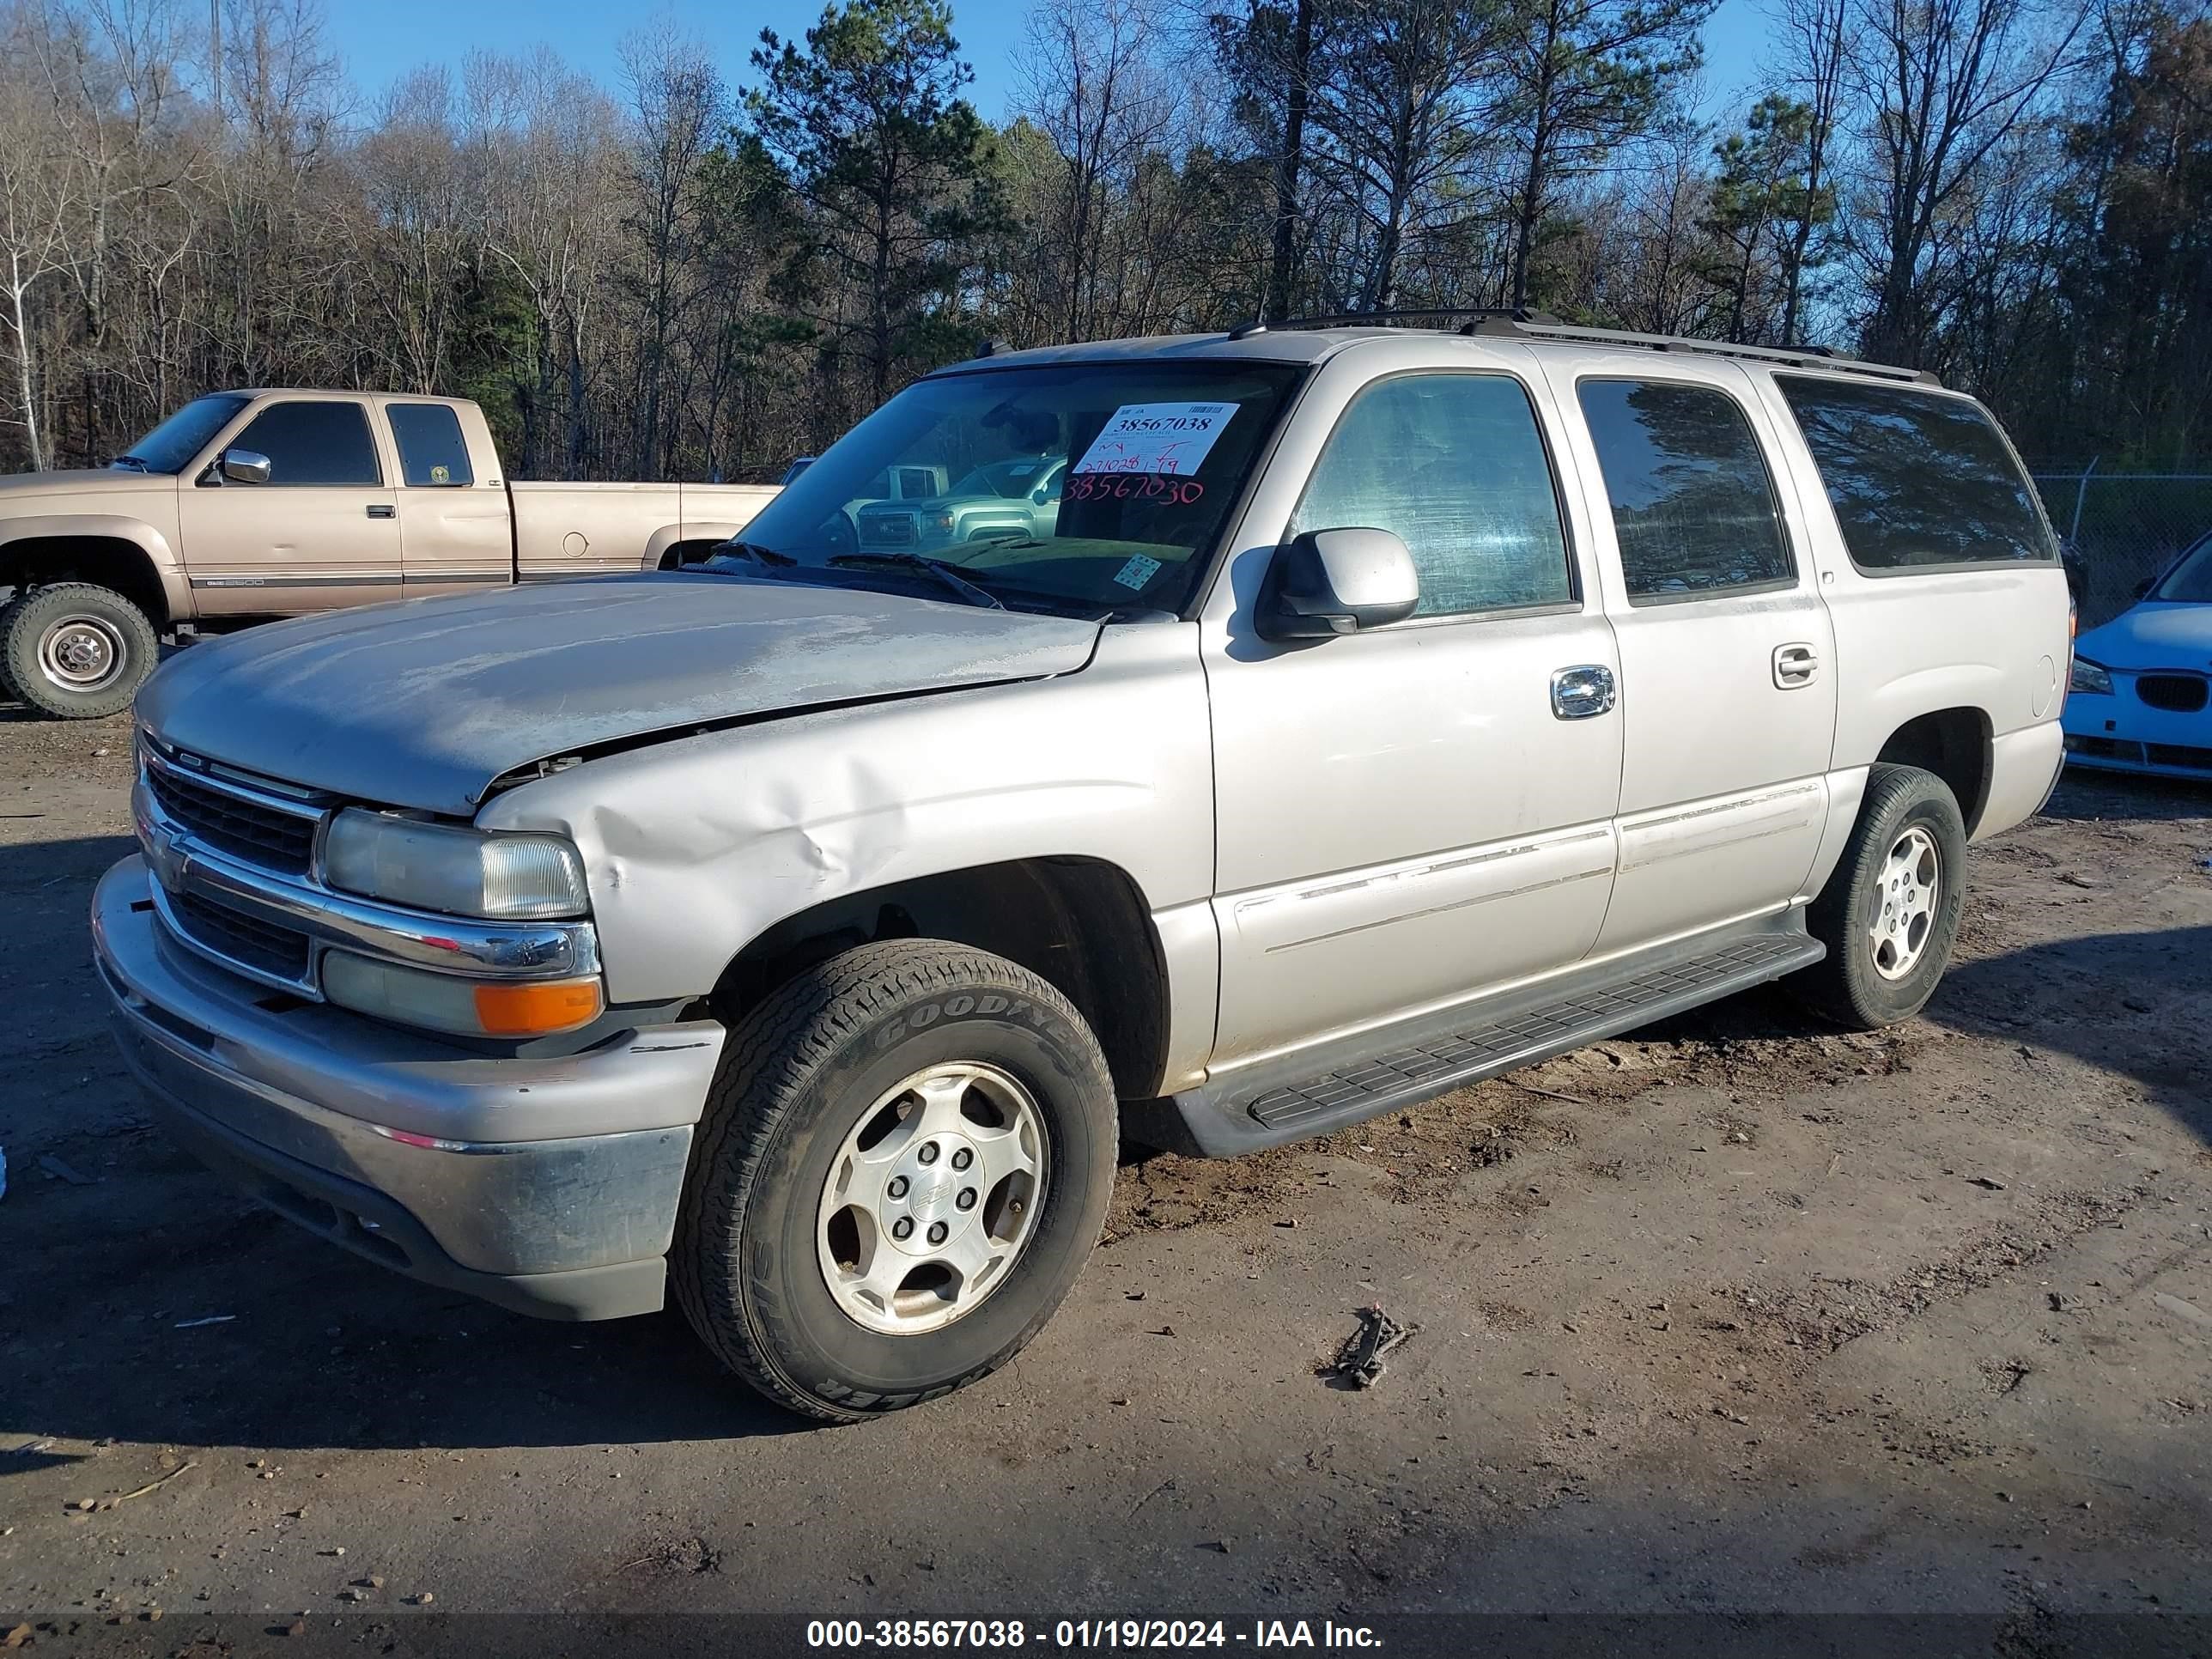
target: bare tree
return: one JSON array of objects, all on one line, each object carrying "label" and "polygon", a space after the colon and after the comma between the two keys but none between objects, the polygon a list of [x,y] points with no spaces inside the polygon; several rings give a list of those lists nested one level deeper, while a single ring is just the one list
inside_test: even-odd
[{"label": "bare tree", "polygon": [[82,200],[82,183],[63,143],[50,91],[35,70],[37,43],[26,36],[28,21],[19,16],[7,33],[8,64],[0,69],[0,307],[12,341],[18,422],[23,429],[32,470],[47,465],[33,337],[32,295],[41,283],[70,268],[76,239],[75,221]]},{"label": "bare tree", "polygon": [[1672,85],[1699,62],[1698,28],[1717,0],[1528,0],[1518,9],[1505,59],[1512,82],[1505,107],[1520,164],[1511,187],[1514,222],[1507,302],[1517,307],[1528,302],[1530,268],[1545,216],[1566,185],[1602,167],[1621,146],[1647,131],[1662,112]]},{"label": "bare tree", "polygon": [[691,295],[686,280],[696,228],[696,185],[700,167],[728,120],[726,95],[720,77],[697,42],[664,29],[629,37],[622,53],[630,101],[632,167],[636,204],[632,223],[645,248],[647,266],[642,276],[647,337],[641,363],[643,418],[639,435],[638,465],[650,471],[661,461],[664,386],[670,364],[670,343]]},{"label": "bare tree", "polygon": [[1783,300],[1778,333],[1783,343],[1795,343],[1802,337],[1805,276],[1814,263],[1814,238],[1835,214],[1838,193],[1834,178],[1834,152],[1851,64],[1850,25],[1853,0],[1784,0],[1780,21],[1783,86],[1806,111],[1801,193],[1785,210],[1780,237]]},{"label": "bare tree", "polygon": [[1853,0],[1856,91],[1867,112],[1863,133],[1872,203],[1857,232],[1871,301],[1864,331],[1867,349],[1893,361],[1920,362],[1942,310],[1931,301],[1942,282],[1929,270],[1944,222],[1992,154],[2028,115],[2081,27],[2081,14],[2053,19],[2030,0]]},{"label": "bare tree", "polygon": [[1498,115],[1495,70],[1509,28],[1504,9],[1460,0],[1341,0],[1314,81],[1312,118],[1328,140],[1316,149],[1311,170],[1337,192],[1360,222],[1358,269],[1345,289],[1353,310],[1387,310],[1398,300],[1400,266],[1408,238],[1419,238],[1431,219],[1467,210],[1466,183]]},{"label": "bare tree", "polygon": [[1091,337],[1110,327],[1120,309],[1103,278],[1114,201],[1126,200],[1145,158],[1169,143],[1182,106],[1175,81],[1156,55],[1163,22],[1157,0],[1044,0],[1033,14],[1018,62],[1024,112],[1049,142],[1064,177],[1056,199],[1048,210],[1055,222],[1041,246],[1061,289],[1058,337],[1070,341]]}]

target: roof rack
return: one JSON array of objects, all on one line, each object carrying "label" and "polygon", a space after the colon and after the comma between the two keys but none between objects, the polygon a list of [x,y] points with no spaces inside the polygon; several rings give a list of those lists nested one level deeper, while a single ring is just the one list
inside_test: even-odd
[{"label": "roof rack", "polygon": [[1632,347],[1659,351],[1678,351],[1778,363],[1798,368],[1827,368],[1890,380],[1942,386],[1941,379],[1931,371],[1866,362],[1827,347],[1802,344],[1787,347],[1768,347],[1686,337],[1658,335],[1566,325],[1550,319],[1522,320],[1499,318],[1486,320],[1472,331],[1482,334]]},{"label": "roof rack", "polygon": [[1498,319],[1556,325],[1558,319],[1542,312],[1525,307],[1441,307],[1401,310],[1325,313],[1273,320],[1255,319],[1228,330],[1229,339],[1240,340],[1274,330],[1292,331],[1363,326],[1415,328],[1434,326],[1434,319],[1463,318],[1471,319],[1456,331],[1463,334],[1473,334],[1483,321]]},{"label": "roof rack", "polygon": [[1462,335],[1581,343],[1692,353],[1778,363],[1798,368],[1826,368],[1890,380],[1942,386],[1934,372],[1866,362],[1827,347],[1810,344],[1767,347],[1686,337],[1659,335],[1570,325],[1543,312],[1526,307],[1447,307],[1440,308],[1331,313],[1277,320],[1253,319],[1229,331],[1228,338],[1240,340],[1268,331],[1364,326],[1417,328],[1435,327],[1437,319],[1468,319],[1455,331]]}]

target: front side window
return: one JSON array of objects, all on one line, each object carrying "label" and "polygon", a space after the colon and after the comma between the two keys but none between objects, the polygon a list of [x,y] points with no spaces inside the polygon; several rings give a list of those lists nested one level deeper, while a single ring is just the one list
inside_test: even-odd
[{"label": "front side window", "polygon": [[1498,374],[1402,374],[1361,391],[1330,436],[1291,522],[1291,532],[1365,526],[1392,531],[1407,544],[1419,574],[1421,616],[1454,615],[1571,602],[1573,595],[1565,540],[1550,464],[1528,397],[1518,381]]},{"label": "front side window", "polygon": [[364,407],[353,402],[290,401],[273,404],[258,413],[231,442],[230,447],[257,453],[270,459],[271,486],[376,486],[381,483],[381,474]]},{"label": "front side window", "polygon": [[407,487],[461,487],[473,483],[473,474],[456,410],[448,405],[393,404],[386,408],[401,460],[403,481]]},{"label": "front side window", "polygon": [[1775,377],[1814,458],[1851,560],[1861,569],[1881,573],[1921,567],[2057,559],[2057,551],[2025,477],[1992,420],[1971,400],[1887,385],[1779,374]]},{"label": "front side window", "polygon": [[1793,582],[1796,575],[1768,471],[1747,416],[1735,398],[1712,386],[1657,380],[1584,380],[1577,389],[1607,488],[1627,592],[1632,603],[1653,603]]},{"label": "front side window", "polygon": [[960,598],[963,582],[1003,605],[1091,614],[1182,610],[1205,574],[1212,550],[1302,371],[1267,362],[1073,362],[945,374],[911,386],[858,425],[792,481],[744,529],[741,550],[719,555],[701,568],[763,579],[902,588],[934,598]]}]

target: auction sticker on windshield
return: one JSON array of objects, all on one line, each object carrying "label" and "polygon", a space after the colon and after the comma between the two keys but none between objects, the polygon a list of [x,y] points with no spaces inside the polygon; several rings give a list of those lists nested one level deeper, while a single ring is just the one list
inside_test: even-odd
[{"label": "auction sticker on windshield", "polygon": [[1124,404],[1116,410],[1073,470],[1077,474],[1094,472],[1184,475],[1194,473],[1239,407],[1234,403],[1178,403]]}]

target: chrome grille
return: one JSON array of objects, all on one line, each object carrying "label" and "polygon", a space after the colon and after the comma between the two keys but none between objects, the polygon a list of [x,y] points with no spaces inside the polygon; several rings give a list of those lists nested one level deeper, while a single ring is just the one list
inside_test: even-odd
[{"label": "chrome grille", "polygon": [[860,520],[860,540],[877,544],[911,545],[916,539],[916,530],[913,515],[906,514],[862,515]]},{"label": "chrome grille", "polygon": [[308,976],[312,945],[307,934],[252,917],[190,892],[167,894],[179,927],[192,940],[220,957],[288,981],[305,982]]},{"label": "chrome grille", "polygon": [[211,848],[269,869],[295,875],[306,873],[311,866],[318,818],[264,805],[203,781],[158,763],[146,767],[147,786],[164,816]]}]

